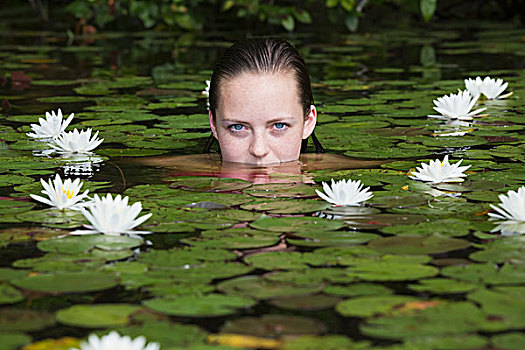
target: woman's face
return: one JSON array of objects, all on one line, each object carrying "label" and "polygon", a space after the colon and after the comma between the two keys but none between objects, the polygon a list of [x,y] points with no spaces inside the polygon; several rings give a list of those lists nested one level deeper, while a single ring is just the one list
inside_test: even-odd
[{"label": "woman's face", "polygon": [[223,161],[263,165],[297,160],[300,153],[301,141],[311,134],[315,126],[317,113],[314,105],[305,121],[303,108],[299,101],[299,94],[296,80],[291,73],[244,73],[232,79],[224,80],[221,84],[219,94],[219,102],[216,108],[216,121],[209,112],[211,129],[214,135],[219,141]]}]

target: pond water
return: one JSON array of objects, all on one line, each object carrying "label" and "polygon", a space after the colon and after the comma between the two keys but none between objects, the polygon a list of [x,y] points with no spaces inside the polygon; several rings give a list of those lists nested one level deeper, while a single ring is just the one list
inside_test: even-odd
[{"label": "pond water", "polygon": [[[319,118],[316,134],[328,152],[345,158],[344,165],[328,162],[316,167],[313,154],[290,167],[273,169],[221,168],[216,156],[187,156],[200,153],[209,134],[204,88],[214,62],[223,49],[245,34],[231,30],[202,35],[167,33],[109,33],[88,37],[67,36],[65,31],[1,30],[0,58],[2,115],[0,126],[0,243],[0,339],[7,349],[17,349],[39,341],[26,349],[66,349],[91,333],[106,334],[110,329],[161,343],[161,349],[231,349],[236,348],[335,349],[522,349],[525,342],[525,239],[521,236],[501,236],[486,214],[501,194],[525,185],[525,99],[525,30],[491,23],[471,25],[462,23],[423,29],[399,29],[362,34],[312,33],[286,37],[300,49],[311,71]],[[145,212],[154,214],[141,228],[154,232],[143,241],[133,237],[67,236],[87,221],[76,212],[50,210],[28,197],[41,191],[40,179],[55,175],[80,176],[92,193],[119,193],[141,202]],[[514,95],[502,101],[479,101],[488,109],[471,124],[455,126],[430,118],[434,99],[464,88],[463,79],[480,75],[504,78]],[[59,109],[76,115],[69,129],[92,127],[105,139],[93,157],[70,159],[46,154],[46,144],[30,141],[25,134],[44,112]],[[445,156],[471,166],[464,184],[431,186],[409,179],[406,172],[427,161]],[[375,193],[366,206],[357,208],[332,208],[314,192],[332,178],[360,180]]]}]

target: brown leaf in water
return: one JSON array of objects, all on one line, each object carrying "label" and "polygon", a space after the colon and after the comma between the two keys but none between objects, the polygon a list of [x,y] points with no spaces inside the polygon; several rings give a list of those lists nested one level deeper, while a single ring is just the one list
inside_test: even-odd
[{"label": "brown leaf in water", "polygon": [[485,139],[489,142],[511,142],[518,141],[519,139],[514,137],[506,136],[484,136]]},{"label": "brown leaf in water", "polygon": [[3,99],[2,102],[2,106],[3,110],[7,112],[9,111],[11,106],[8,100],[7,99]]},{"label": "brown leaf in water", "polygon": [[29,88],[31,84],[32,78],[28,76],[22,71],[15,71],[11,72],[11,86],[12,90],[19,91],[25,90],[25,89]]}]

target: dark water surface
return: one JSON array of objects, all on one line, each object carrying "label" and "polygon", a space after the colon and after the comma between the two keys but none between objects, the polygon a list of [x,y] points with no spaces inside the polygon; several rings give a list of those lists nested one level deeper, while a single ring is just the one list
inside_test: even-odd
[{"label": "dark water surface", "polygon": [[[205,96],[201,94],[213,63],[225,47],[246,35],[233,30],[196,34],[138,32],[98,34],[90,37],[67,36],[66,31],[21,30],[24,21],[12,27],[14,12],[3,11],[0,32],[0,97],[3,111],[0,126],[0,283],[0,340],[11,350],[46,338],[83,337],[94,331],[104,335],[110,329],[161,343],[161,349],[229,349],[235,339],[225,334],[248,335],[282,341],[266,345],[259,339],[256,346],[241,342],[246,348],[321,349],[522,349],[525,342],[525,241],[521,235],[502,237],[486,214],[499,195],[525,185],[525,99],[525,29],[493,23],[456,23],[423,29],[391,29],[362,34],[314,32],[284,36],[300,49],[311,71],[319,118],[316,133],[329,153],[347,157],[342,161],[307,161],[263,169],[229,166],[221,167],[216,157],[187,156],[200,153],[209,133]],[[124,236],[121,247],[112,238],[66,237],[85,222],[80,214],[51,211],[28,197],[41,191],[40,179],[57,174],[82,177],[91,192],[125,194],[154,215],[141,228],[154,232],[142,242]],[[105,139],[92,158],[74,159],[46,155],[46,144],[28,141],[29,124],[56,108],[76,115],[69,129],[93,127]],[[480,75],[504,78],[514,95],[503,101],[479,101],[487,110],[467,126],[451,126],[426,116],[434,113],[432,100],[464,88],[463,79]],[[356,209],[329,208],[313,191],[330,178],[360,180],[375,193],[367,206]],[[457,186],[430,186],[408,179],[407,172],[420,164],[445,155],[470,167],[466,182]],[[466,131],[464,136],[438,135]]]}]

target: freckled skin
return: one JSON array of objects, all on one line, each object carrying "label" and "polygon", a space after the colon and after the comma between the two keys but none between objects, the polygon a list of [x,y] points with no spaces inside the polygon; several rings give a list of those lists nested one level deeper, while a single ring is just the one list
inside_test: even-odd
[{"label": "freckled skin", "polygon": [[259,165],[264,165],[298,160],[300,153],[301,141],[309,136],[315,128],[317,113],[314,105],[306,119],[300,102],[296,78],[289,72],[281,73],[244,73],[234,78],[223,81],[220,87],[219,101],[216,111],[216,121],[209,112],[210,126],[215,137],[219,142],[223,161]]}]

